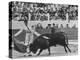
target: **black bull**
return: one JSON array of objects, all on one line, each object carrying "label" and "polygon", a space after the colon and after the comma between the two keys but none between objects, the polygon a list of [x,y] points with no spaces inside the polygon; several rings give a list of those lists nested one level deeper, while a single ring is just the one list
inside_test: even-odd
[{"label": "black bull", "polygon": [[[35,54],[36,53],[38,49],[40,49],[39,53],[36,55],[40,55],[40,54],[44,49],[48,49],[49,54],[50,56],[50,46],[55,46],[56,48],[56,45],[60,45],[64,47],[66,53],[67,53],[67,49],[68,49],[70,53],[71,51],[68,46],[68,40],[67,35],[63,34],[65,33],[59,32],[58,33],[52,34],[43,34],[36,38],[33,42],[33,43],[30,44],[30,48],[29,48],[31,53],[32,52]],[[44,36],[48,37],[48,39],[46,38],[44,38]]]}]

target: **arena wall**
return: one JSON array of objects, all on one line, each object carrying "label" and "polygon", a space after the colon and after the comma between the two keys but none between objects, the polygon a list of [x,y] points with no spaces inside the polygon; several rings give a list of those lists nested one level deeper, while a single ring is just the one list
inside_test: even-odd
[{"label": "arena wall", "polygon": [[[56,20],[58,21],[54,20],[50,20],[52,21],[30,21],[28,22],[28,26],[31,27],[33,25],[38,25],[36,24],[41,23],[44,28],[48,25],[46,24],[54,24],[52,23],[58,24],[59,29],[61,27],[61,23],[65,29],[67,26],[66,27],[67,23],[71,29],[74,25],[77,29],[78,27],[78,21],[77,20],[73,20],[68,22],[67,20],[61,21],[63,20]],[[19,21],[14,21],[13,19],[12,24],[12,29],[25,29],[27,27],[25,26],[23,21],[17,22]],[[10,21],[10,25],[11,27],[11,23]]]}]

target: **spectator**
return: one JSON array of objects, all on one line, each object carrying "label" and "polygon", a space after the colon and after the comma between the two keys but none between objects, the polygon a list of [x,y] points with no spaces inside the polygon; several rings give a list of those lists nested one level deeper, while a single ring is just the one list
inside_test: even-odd
[{"label": "spectator", "polygon": [[68,25],[67,23],[66,28],[69,28],[69,24]]},{"label": "spectator", "polygon": [[53,22],[53,27],[51,29],[51,33],[54,34],[56,29],[56,27],[54,23]]},{"label": "spectator", "polygon": [[51,29],[51,24],[48,24],[46,28],[47,29]]},{"label": "spectator", "polygon": [[36,27],[36,29],[43,29],[42,25],[39,23],[38,23]]},{"label": "spectator", "polygon": [[[40,19],[43,21],[43,20],[46,20],[47,18],[46,15],[43,14],[49,13],[51,21],[52,19],[55,19],[58,20],[58,19],[66,20],[66,13],[68,12],[69,14],[68,14],[69,15],[69,20],[74,20],[77,19],[77,16],[78,16],[78,6],[77,5],[67,5],[67,8],[66,5],[59,5],[58,7],[57,6],[55,6],[55,4],[52,4],[52,6],[54,6],[54,7],[51,7],[51,5],[45,4],[44,3],[43,4],[40,4],[39,3],[37,4],[36,2],[35,4],[32,3],[16,2],[14,3],[14,2],[12,3],[12,7],[10,7],[12,11],[12,13],[16,13],[17,12],[18,13],[26,11],[27,13],[32,13],[31,15],[33,16],[31,16],[31,20],[35,20],[38,19],[38,18],[35,18],[35,14],[40,14],[45,16],[42,16],[42,18],[39,18]],[[34,6],[34,5],[36,5]],[[35,13],[33,14],[33,13]],[[56,15],[54,16],[54,15]],[[53,9],[54,9],[54,10]],[[53,18],[54,17],[54,18]]]},{"label": "spectator", "polygon": [[63,24],[62,23],[60,28],[63,28]]}]

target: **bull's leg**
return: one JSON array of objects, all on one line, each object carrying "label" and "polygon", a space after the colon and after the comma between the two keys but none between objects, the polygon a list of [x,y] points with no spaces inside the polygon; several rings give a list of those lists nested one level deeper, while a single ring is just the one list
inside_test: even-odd
[{"label": "bull's leg", "polygon": [[68,49],[71,54],[71,51],[68,46],[67,44],[66,46]]},{"label": "bull's leg", "polygon": [[67,54],[66,46],[64,46],[65,51]]},{"label": "bull's leg", "polygon": [[50,47],[48,48],[49,56],[51,54],[50,51]]},{"label": "bull's leg", "polygon": [[40,53],[44,50],[40,49],[39,53],[36,55],[39,56],[40,54]]}]

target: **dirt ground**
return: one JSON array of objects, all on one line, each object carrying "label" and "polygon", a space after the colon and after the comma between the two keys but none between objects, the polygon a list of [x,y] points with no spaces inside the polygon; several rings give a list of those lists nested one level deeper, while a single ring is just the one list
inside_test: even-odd
[{"label": "dirt ground", "polygon": [[[68,50],[68,53],[65,52],[64,47],[57,45],[55,48],[54,46],[50,47],[51,51],[51,55],[50,56],[66,56],[77,55],[78,53],[78,44],[69,44],[69,48],[71,49],[71,54]],[[13,50],[13,58],[19,58],[24,57],[25,54],[26,54],[26,57],[28,57],[28,55],[26,53],[19,53],[18,51]],[[46,49],[45,51],[44,49],[40,55],[41,56],[49,56],[48,54],[48,50]],[[33,55],[34,58],[36,55]]]}]

